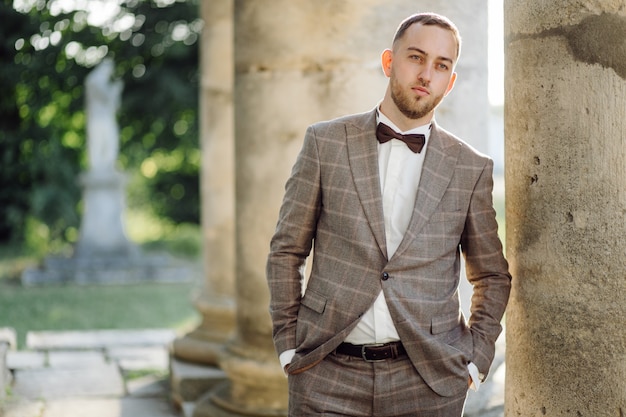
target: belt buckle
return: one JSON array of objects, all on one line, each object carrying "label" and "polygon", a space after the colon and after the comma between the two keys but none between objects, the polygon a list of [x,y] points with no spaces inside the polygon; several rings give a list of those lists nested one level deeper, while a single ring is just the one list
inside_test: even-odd
[{"label": "belt buckle", "polygon": [[386,345],[385,343],[377,343],[375,344],[365,344],[361,346],[361,355],[362,359],[366,362],[379,362],[384,361],[388,358],[374,359],[368,359],[366,356],[366,349],[372,347],[382,347]]}]

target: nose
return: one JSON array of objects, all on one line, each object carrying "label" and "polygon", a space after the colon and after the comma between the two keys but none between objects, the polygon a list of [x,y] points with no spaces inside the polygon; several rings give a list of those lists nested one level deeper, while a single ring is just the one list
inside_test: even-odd
[{"label": "nose", "polygon": [[421,70],[418,75],[418,79],[425,84],[429,84],[432,74],[432,67],[429,65],[426,65],[422,66]]}]

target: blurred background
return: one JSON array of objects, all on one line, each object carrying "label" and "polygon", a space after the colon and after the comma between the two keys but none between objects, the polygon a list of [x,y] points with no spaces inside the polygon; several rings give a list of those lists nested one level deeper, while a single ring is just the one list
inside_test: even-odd
[{"label": "blurred background", "polygon": [[89,0],[3,0],[0,4],[0,191],[0,326],[15,327],[22,341],[26,330],[139,327],[179,327],[195,320],[195,313],[189,299],[193,283],[162,285],[157,284],[99,287],[73,287],[23,288],[20,284],[20,272],[50,254],[69,255],[78,238],[82,208],[79,174],[87,170],[85,97],[84,78],[106,56],[113,58],[116,66],[115,76],[125,84],[117,120],[120,130],[118,169],[128,175],[127,202],[125,225],[129,238],[146,250],[163,250],[194,261],[200,256],[199,206],[198,89],[198,38],[202,27],[197,1]]},{"label": "blurred background", "polygon": [[202,24],[198,17],[197,1],[163,1],[17,0],[0,3],[0,54],[2,61],[0,71],[0,244],[38,253],[62,251],[78,239],[81,195],[77,175],[86,168],[84,81],[87,74],[106,56],[114,58],[117,76],[124,84],[121,108],[118,114],[120,133],[119,169],[130,176],[128,195],[128,232],[132,240],[141,242],[158,241],[174,225],[186,224],[192,227],[199,222],[198,176],[199,162],[197,109],[198,103],[198,37]]}]

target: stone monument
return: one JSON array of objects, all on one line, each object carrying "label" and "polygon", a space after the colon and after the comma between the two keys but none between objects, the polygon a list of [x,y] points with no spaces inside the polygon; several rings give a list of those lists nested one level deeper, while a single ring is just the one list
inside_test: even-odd
[{"label": "stone monument", "polygon": [[112,81],[114,62],[110,59],[105,59],[88,75],[85,83],[87,119],[87,149],[89,165],[89,171],[83,174],[80,179],[83,190],[84,211],[81,224],[79,241],[75,249],[75,257],[80,258],[105,257],[126,258],[135,256],[137,248],[127,239],[123,223],[123,214],[125,207],[125,176],[115,168],[119,150],[119,131],[115,115],[120,105],[123,86],[121,80]]},{"label": "stone monument", "polygon": [[114,64],[112,60],[107,58],[102,61],[87,77],[85,82],[86,94],[88,155],[91,172],[99,173],[114,172],[119,150],[119,138],[116,114],[120,106],[123,84],[121,80],[112,80],[114,69]]},{"label": "stone monument", "polygon": [[120,105],[123,86],[122,80],[113,80],[114,62],[110,59],[104,59],[87,77],[85,82],[87,123],[87,149],[89,169],[78,178],[83,191],[84,212],[82,216],[79,238],[71,258],[47,257],[41,267],[24,271],[21,282],[26,285],[69,282],[80,283],[125,283],[147,281],[177,281],[190,278],[189,266],[174,263],[168,256],[160,254],[148,256],[142,253],[138,247],[128,239],[124,228],[125,194],[126,176],[115,167],[119,152],[119,129],[115,118]]}]

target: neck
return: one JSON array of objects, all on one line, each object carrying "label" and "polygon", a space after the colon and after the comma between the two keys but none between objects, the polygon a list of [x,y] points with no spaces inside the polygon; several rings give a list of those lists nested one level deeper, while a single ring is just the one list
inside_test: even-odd
[{"label": "neck", "polygon": [[405,116],[398,108],[393,101],[388,91],[380,105],[380,111],[387,117],[402,131],[406,131],[431,123],[434,117],[434,111],[429,112],[428,114],[418,119],[412,119]]}]

